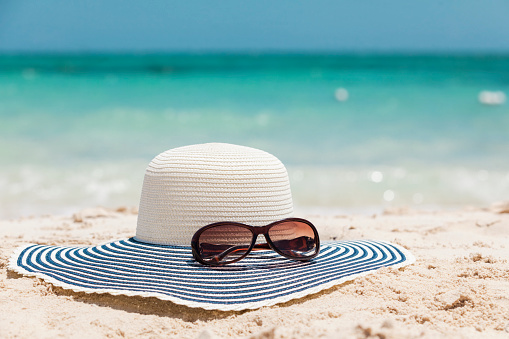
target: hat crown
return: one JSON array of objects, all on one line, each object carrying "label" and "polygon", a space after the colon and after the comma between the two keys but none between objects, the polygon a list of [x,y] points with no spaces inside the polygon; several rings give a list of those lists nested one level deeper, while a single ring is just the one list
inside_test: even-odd
[{"label": "hat crown", "polygon": [[137,240],[148,243],[189,246],[193,235],[198,229],[211,223],[222,221],[234,221],[256,226],[262,226],[293,215],[293,207],[288,174],[283,164],[274,156],[266,152],[249,147],[218,143],[211,143],[181,147],[171,149],[156,156],[146,169],[140,203],[136,236]]}]

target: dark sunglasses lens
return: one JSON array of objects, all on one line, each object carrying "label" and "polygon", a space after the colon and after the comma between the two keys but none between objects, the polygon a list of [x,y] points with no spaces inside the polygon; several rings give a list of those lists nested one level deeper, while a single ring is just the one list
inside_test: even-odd
[{"label": "dark sunglasses lens", "polygon": [[272,242],[277,249],[289,257],[300,258],[305,258],[313,255],[317,252],[315,234],[311,226],[303,222],[293,221],[288,221],[274,226],[270,228],[268,233]]},{"label": "dark sunglasses lens", "polygon": [[198,240],[198,248],[199,254],[204,261],[218,264],[236,259],[244,255],[248,250],[251,244],[253,238],[253,234],[249,229],[234,225],[221,225],[219,226],[211,227],[202,232]]}]

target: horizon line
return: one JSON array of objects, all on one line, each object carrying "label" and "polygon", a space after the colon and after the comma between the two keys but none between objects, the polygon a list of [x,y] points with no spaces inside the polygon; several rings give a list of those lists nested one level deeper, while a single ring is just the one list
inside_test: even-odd
[{"label": "horizon line", "polygon": [[477,50],[423,50],[419,51],[413,50],[394,50],[390,51],[380,50],[320,50],[275,50],[271,49],[261,50],[211,50],[148,50],[144,51],[136,50],[94,50],[70,51],[58,50],[36,51],[4,51],[0,50],[0,57],[5,56],[78,56],[169,56],[173,55],[188,56],[210,55],[219,56],[279,56],[283,55],[288,56],[353,56],[357,57],[370,56],[401,56],[410,57],[414,56],[419,57],[427,56],[431,57],[436,56],[449,56],[454,57],[469,56],[473,57],[478,56],[487,56],[500,57],[509,56],[509,50],[498,51],[492,50],[481,51]]}]

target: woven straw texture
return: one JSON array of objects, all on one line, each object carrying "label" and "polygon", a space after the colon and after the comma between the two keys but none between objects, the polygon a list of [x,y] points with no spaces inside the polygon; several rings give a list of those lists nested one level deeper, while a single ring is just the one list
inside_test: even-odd
[{"label": "woven straw texture", "polygon": [[289,181],[285,167],[277,158],[266,152],[248,147],[218,143],[210,143],[172,149],[160,154],[153,159],[146,170],[140,203],[136,239],[145,243],[189,246],[193,235],[198,229],[213,222],[226,221],[233,221],[255,226],[262,226],[293,215],[293,207]]}]

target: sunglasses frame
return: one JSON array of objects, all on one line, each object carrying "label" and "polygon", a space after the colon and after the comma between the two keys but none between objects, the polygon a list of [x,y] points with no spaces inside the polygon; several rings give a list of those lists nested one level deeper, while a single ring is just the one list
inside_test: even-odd
[{"label": "sunglasses frame", "polygon": [[[200,228],[193,236],[191,241],[192,253],[195,260],[204,265],[213,266],[220,266],[240,261],[244,258],[254,249],[271,249],[283,256],[289,259],[301,261],[307,261],[317,256],[320,250],[320,241],[317,229],[310,221],[299,218],[286,218],[269,224],[265,226],[252,226],[236,222],[225,221],[213,223]],[[210,262],[203,260],[199,254],[199,238],[204,231],[211,228],[225,225],[242,227],[248,229],[253,234],[250,246],[244,254],[236,259],[219,262]],[[286,222],[299,222],[307,224],[313,230],[315,238],[315,253],[305,257],[294,257],[283,253],[274,245],[268,233],[270,229],[275,226]],[[262,244],[257,248],[256,240],[260,234],[264,235],[267,244]]]}]

